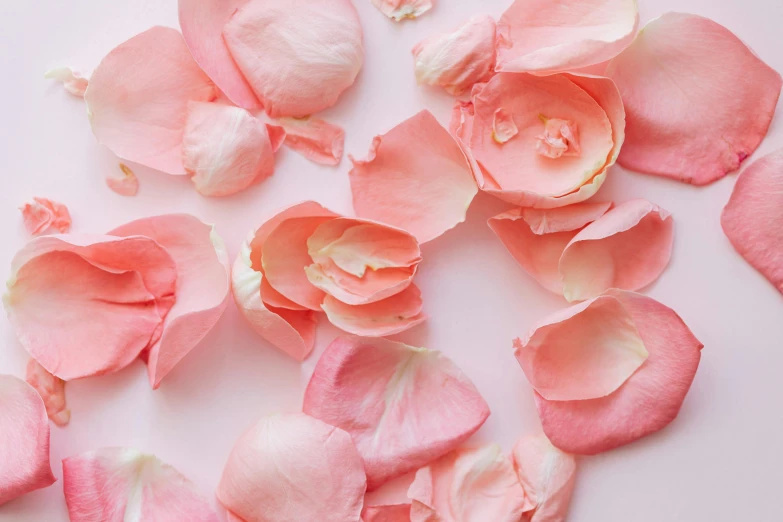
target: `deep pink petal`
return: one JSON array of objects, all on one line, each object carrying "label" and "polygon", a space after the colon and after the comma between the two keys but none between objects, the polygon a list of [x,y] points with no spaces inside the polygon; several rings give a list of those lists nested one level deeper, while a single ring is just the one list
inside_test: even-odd
[{"label": "deep pink petal", "polygon": [[323,302],[322,308],[330,322],[335,326],[351,334],[369,337],[384,337],[405,331],[426,321],[427,317],[422,311],[423,305],[420,291],[415,284],[411,284],[404,290],[383,300],[363,305],[348,305],[327,294]]},{"label": "deep pink petal", "polygon": [[410,516],[411,504],[399,504],[397,505],[388,505],[370,506],[365,508],[362,514],[362,522],[410,522]]},{"label": "deep pink petal", "polygon": [[46,198],[34,197],[32,201],[26,203],[19,209],[21,210],[25,227],[30,234],[35,236],[53,232],[66,233],[70,230],[72,222],[68,208],[63,204],[57,202]]},{"label": "deep pink petal", "polygon": [[301,154],[308,159],[316,163],[327,165],[338,165],[343,157],[344,148],[345,132],[343,128],[316,118],[297,119],[293,118],[281,118],[275,122],[285,130],[285,145]]},{"label": "deep pink petal", "polygon": [[43,400],[48,417],[57,425],[61,427],[65,426],[70,422],[71,412],[66,407],[65,381],[54,376],[50,373],[34,359],[31,358],[28,362],[26,369],[26,380],[39,394]]}]

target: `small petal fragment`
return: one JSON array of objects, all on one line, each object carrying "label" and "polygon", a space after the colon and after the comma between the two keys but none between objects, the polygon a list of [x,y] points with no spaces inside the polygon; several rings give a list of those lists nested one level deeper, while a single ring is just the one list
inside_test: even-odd
[{"label": "small petal fragment", "polygon": [[65,385],[65,381],[54,376],[50,373],[34,359],[29,359],[26,369],[26,380],[39,394],[43,400],[48,417],[58,426],[63,427],[70,423],[71,413],[66,406]]},{"label": "small petal fragment", "polygon": [[63,459],[64,494],[71,522],[97,522],[162,521],[186,520],[190,522],[219,522],[217,516],[206,499],[197,492],[193,483],[171,466],[152,455],[146,455],[132,449],[122,448],[106,448]]},{"label": "small petal fragment", "polygon": [[414,284],[410,284],[405,290],[383,300],[368,304],[355,306],[343,303],[330,295],[326,295],[322,305],[323,310],[332,324],[346,332],[356,335],[368,337],[384,337],[397,334],[410,329],[426,321],[427,317],[422,311],[423,306],[420,289]]},{"label": "small petal fragment", "polygon": [[496,110],[493,126],[493,139],[498,143],[503,144],[507,142],[518,134],[518,130],[511,114],[503,109],[501,108]]},{"label": "small petal fragment", "polygon": [[132,197],[138,193],[139,186],[139,182],[133,171],[124,164],[120,163],[119,167],[122,173],[122,177],[107,177],[106,180],[107,186],[116,193],[123,196]]},{"label": "small petal fragment", "polygon": [[439,352],[413,347],[383,339],[337,338],[326,350],[319,361],[305,393],[303,412],[347,431],[352,437],[364,461],[369,490],[376,489],[389,480],[414,470],[452,451],[480,428],[489,416],[489,408],[473,384],[455,364]]},{"label": "small petal fragment", "polygon": [[70,230],[72,222],[70,214],[65,205],[46,198],[34,197],[32,202],[25,203],[20,209],[22,213],[25,227],[30,234],[36,236],[53,232],[66,233]]},{"label": "small petal fragment", "polygon": [[398,505],[386,505],[365,507],[362,516],[362,522],[410,522],[410,516],[411,504],[400,504]]},{"label": "small petal fragment", "polygon": [[240,437],[230,454],[217,490],[217,498],[235,517],[245,522],[301,521],[337,522],[359,521],[366,488],[366,480],[361,458],[349,436],[346,432],[303,414],[272,415],[261,420]]},{"label": "small petal fragment", "polygon": [[68,67],[59,67],[46,72],[44,76],[47,79],[51,79],[61,83],[67,92],[75,96],[83,98],[89,83],[88,79],[83,77],[79,72],[75,71]]},{"label": "small petal fragment", "polygon": [[668,13],[648,24],[629,48],[610,62],[606,74],[618,84],[627,112],[627,139],[619,160],[624,167],[645,173],[663,176],[698,185],[706,185],[738,169],[741,163],[756,150],[766,134],[773,117],[783,82],[782,76],[759,58],[738,38],[727,29],[711,20],[691,14]]},{"label": "small petal fragment", "polygon": [[299,119],[295,118],[281,118],[275,122],[284,129],[286,134],[285,141],[286,146],[298,152],[311,161],[316,163],[330,166],[339,164],[343,156],[344,149],[345,131],[341,127],[316,118]]},{"label": "small petal fragment", "polygon": [[536,149],[539,155],[552,159],[556,159],[564,156],[579,156],[581,152],[578,135],[578,127],[576,123],[570,121],[553,118],[545,121],[545,125],[544,132],[537,137]]},{"label": "small petal fragment", "polygon": [[373,5],[389,18],[398,22],[405,19],[414,19],[431,10],[433,6],[433,0],[371,0]]}]

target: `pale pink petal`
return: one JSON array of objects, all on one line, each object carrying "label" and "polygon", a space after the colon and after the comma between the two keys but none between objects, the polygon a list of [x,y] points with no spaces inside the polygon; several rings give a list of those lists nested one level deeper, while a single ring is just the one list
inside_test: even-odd
[{"label": "pale pink petal", "polygon": [[411,504],[399,504],[397,505],[391,505],[369,506],[365,508],[362,514],[361,522],[410,522],[410,516]]},{"label": "pale pink petal", "polygon": [[26,369],[26,380],[39,394],[44,402],[48,417],[58,426],[62,427],[68,424],[71,417],[71,412],[66,407],[65,381],[54,376],[50,373],[34,359],[31,358],[28,362]]},{"label": "pale pink petal", "polygon": [[8,375],[0,375],[0,448],[3,448],[0,464],[0,506],[29,492],[50,486],[56,481],[50,466],[49,444],[50,432],[45,406],[37,391],[19,378]]},{"label": "pale pink petal", "polygon": [[433,7],[434,0],[371,0],[372,4],[386,16],[398,22],[405,19],[414,19],[431,10]]},{"label": "pale pink petal", "polygon": [[516,136],[519,132],[511,114],[504,109],[501,108],[496,110],[493,125],[493,139],[500,144],[504,144]]},{"label": "pale pink petal", "polygon": [[51,79],[61,83],[67,92],[75,96],[83,98],[89,83],[89,80],[76,71],[68,67],[59,67],[47,71],[44,76],[47,79]]},{"label": "pale pink petal", "polygon": [[327,165],[338,165],[343,157],[345,134],[344,129],[338,126],[316,118],[306,118],[302,119],[292,118],[281,118],[275,122],[285,130],[285,145],[301,154],[308,159],[316,163]]},{"label": "pale pink petal", "polygon": [[197,492],[194,484],[174,468],[152,455],[148,455],[129,448],[106,448],[63,459],[64,491],[70,522],[106,522],[159,521],[218,522],[218,517],[205,498]]},{"label": "pale pink petal", "polygon": [[229,261],[224,243],[213,227],[188,214],[173,214],[140,219],[122,226],[109,233],[116,236],[144,236],[152,239],[164,248],[176,263],[177,277],[176,302],[166,317],[163,326],[162,336],[151,346],[147,363],[150,383],[154,390],[160,385],[162,379],[201,341],[220,319],[228,303],[230,290]]},{"label": "pale pink petal", "polygon": [[534,507],[530,516],[530,522],[566,522],[571,496],[574,488],[577,468],[575,457],[556,449],[544,435],[523,437],[515,446],[512,455],[515,470],[526,495]]},{"label": "pale pink petal", "polygon": [[22,213],[24,224],[26,229],[30,234],[35,236],[53,232],[65,233],[70,230],[72,222],[70,214],[65,205],[46,198],[34,197],[32,201],[24,204],[20,209]]},{"label": "pale pink petal", "polygon": [[335,105],[342,92],[352,85],[363,63],[362,29],[358,15],[350,0],[298,0],[295,4],[282,0],[250,0],[239,7],[224,27],[223,35],[231,55],[270,117],[276,118],[282,116],[305,117]]},{"label": "pale pink petal", "polygon": [[216,492],[219,500],[232,514],[247,522],[296,521],[340,522],[359,521],[366,488],[366,479],[361,458],[348,433],[303,414],[271,415],[259,421],[239,438],[230,455]]},{"label": "pale pink petal", "polygon": [[106,178],[107,186],[116,193],[120,195],[130,197],[135,196],[138,192],[139,186],[139,182],[133,171],[123,163],[118,164],[122,174],[122,177],[116,177],[110,176]]},{"label": "pale pink petal", "polygon": [[618,84],[627,112],[627,139],[619,160],[625,168],[667,177],[698,185],[708,184],[739,168],[740,164],[757,149],[769,128],[783,84],[780,74],[763,62],[740,40],[726,28],[708,19],[690,14],[668,13],[648,24],[629,48],[609,63],[606,74]]},{"label": "pale pink petal", "polygon": [[493,73],[495,62],[495,50],[496,28],[494,19],[488,15],[480,15],[472,18],[466,23],[452,32],[437,35],[424,40],[413,48],[415,74],[418,85],[442,86],[451,95],[459,95],[469,90],[475,83],[487,80]]},{"label": "pale pink petal", "polygon": [[459,146],[429,111],[422,111],[385,134],[375,138],[366,161],[352,159],[354,166],[350,173],[354,209],[359,217],[386,223],[408,231],[422,243],[432,240],[465,220],[467,210],[478,190],[466,159]]},{"label": "pale pink petal", "polygon": [[119,157],[170,174],[185,174],[181,150],[187,117],[188,101],[210,101],[216,98],[218,92],[214,85],[194,61],[180,33],[171,28],[155,27],[122,44],[109,53],[94,72],[85,95],[92,129],[98,141]]},{"label": "pale pink petal", "polygon": [[783,294],[783,229],[780,225],[783,221],[783,149],[753,163],[740,174],[731,197],[722,214],[721,223],[724,231],[734,247],[747,261],[770,281]]},{"label": "pale pink petal", "polygon": [[[606,397],[584,400],[564,401],[548,400],[536,393],[535,399],[545,433],[555,446],[564,451],[577,454],[595,454],[628,444],[662,429],[675,419],[697,371],[703,345],[696,339],[682,320],[674,311],[648,297],[625,291],[611,290],[603,297],[617,300],[630,316],[649,356],[642,366],[618,389]],[[607,324],[617,323],[616,319]],[[585,307],[584,303],[576,307]]]},{"label": "pale pink petal", "polygon": [[503,455],[499,445],[491,445],[480,448],[457,450],[419,470],[408,491],[408,496],[412,501],[411,522],[519,522],[527,503],[524,492],[517,478],[510,459]]},{"label": "pale pink petal", "polygon": [[637,199],[620,204],[578,233],[566,247],[560,260],[559,269],[563,283],[563,291],[567,300],[575,301],[593,298],[610,288],[636,291],[654,282],[661,274],[668,264],[671,256],[673,243],[673,220],[668,212],[645,200]]},{"label": "pale pink petal", "polygon": [[376,489],[389,480],[419,468],[453,450],[479,429],[489,416],[489,408],[473,384],[453,362],[438,352],[381,339],[336,338],[325,351],[318,363],[305,393],[303,412],[348,431],[363,458],[370,491]]},{"label": "pale pink petal", "polygon": [[335,326],[351,334],[369,337],[384,337],[405,331],[426,321],[427,317],[422,311],[423,304],[420,291],[415,284],[410,284],[405,290],[383,300],[368,304],[355,306],[346,304],[327,294],[323,302],[322,308],[330,322]]},{"label": "pale pink petal", "polygon": [[631,43],[638,29],[639,17],[636,0],[520,0],[516,0],[498,21],[498,59],[497,70],[505,72],[534,72],[540,74],[568,71],[604,62],[616,56]]}]

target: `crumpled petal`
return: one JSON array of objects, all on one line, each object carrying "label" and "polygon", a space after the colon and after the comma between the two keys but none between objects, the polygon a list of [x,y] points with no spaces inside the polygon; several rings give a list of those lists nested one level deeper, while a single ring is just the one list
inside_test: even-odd
[{"label": "crumpled petal", "polygon": [[32,235],[36,236],[52,232],[66,233],[70,230],[72,222],[68,208],[63,204],[57,202],[46,198],[34,197],[32,201],[24,204],[20,209],[26,230]]},{"label": "crumpled petal", "polygon": [[170,174],[185,174],[181,150],[189,101],[212,101],[219,94],[214,85],[194,61],[180,33],[171,28],[155,27],[132,38],[111,51],[102,61],[94,72],[85,96],[92,129],[98,141],[119,157]]},{"label": "crumpled petal", "polygon": [[773,117],[783,83],[780,74],[763,62],[740,40],[726,28],[708,19],[690,14],[668,13],[646,25],[632,45],[609,64],[606,74],[618,84],[627,112],[627,138],[619,160],[624,167],[645,173],[663,176],[698,185],[708,184],[739,168],[740,164],[756,150],[766,134]]},{"label": "crumpled petal", "polygon": [[503,455],[500,446],[490,445],[481,448],[457,450],[419,470],[408,491],[408,496],[412,501],[411,522],[519,522],[528,503],[509,459]]},{"label": "crumpled petal", "polygon": [[56,481],[50,466],[49,444],[50,432],[45,406],[37,391],[19,378],[9,375],[0,375],[0,448],[3,448],[3,457],[0,461],[0,506],[29,492],[50,486]]},{"label": "crumpled petal", "polygon": [[285,141],[286,146],[298,152],[311,161],[316,163],[330,166],[339,164],[343,156],[345,135],[344,129],[338,126],[316,118],[281,118],[274,122],[283,128],[286,134]]},{"label": "crumpled petal", "polygon": [[71,414],[66,405],[65,385],[65,381],[54,376],[50,373],[34,359],[31,358],[28,362],[26,369],[26,380],[39,394],[43,400],[47,415],[57,426],[64,427],[70,422]]},{"label": "crumpled petal", "polygon": [[518,134],[518,130],[511,114],[502,108],[496,110],[493,125],[493,139],[497,142],[502,144],[507,142]]},{"label": "crumpled petal", "polygon": [[636,0],[559,0],[555,2],[548,0],[516,0],[498,21],[498,59],[497,70],[505,72],[534,72],[540,74],[570,71],[604,62],[616,56],[631,43],[638,29],[639,17]]},{"label": "crumpled petal", "polygon": [[783,294],[783,230],[780,225],[783,221],[783,149],[757,160],[741,173],[736,183],[731,197],[722,214],[721,221],[724,232],[734,247],[747,261],[770,281]]},{"label": "crumpled petal", "polygon": [[197,492],[193,483],[171,466],[152,455],[147,455],[129,448],[106,448],[63,459],[63,477],[65,498],[71,522],[97,522],[164,521],[186,520],[190,522],[218,522],[217,515],[204,497]]},{"label": "crumpled petal", "polygon": [[361,522],[410,522],[410,516],[411,504],[399,504],[397,505],[385,505],[365,507],[362,516]]},{"label": "crumpled petal", "polygon": [[[703,345],[696,339],[682,320],[674,311],[650,298],[633,292],[610,290],[601,299],[615,299],[630,317],[649,355],[644,363],[622,386],[606,397],[573,401],[547,400],[536,392],[535,400],[545,434],[554,445],[565,452],[577,454],[597,454],[632,442],[662,429],[675,419],[697,371]],[[584,308],[592,302],[586,302],[571,308]],[[618,324],[618,319],[614,319],[606,325]],[[572,312],[566,311],[559,313],[567,317]],[[559,327],[552,321],[554,330]]]},{"label": "crumpled petal", "polygon": [[133,171],[124,164],[120,163],[119,167],[122,173],[122,177],[116,177],[110,176],[106,178],[107,185],[111,190],[120,195],[130,197],[135,196],[138,192],[139,186],[139,182]]},{"label": "crumpled petal", "polygon": [[242,108],[214,103],[190,102],[188,106],[188,118],[182,145],[183,164],[198,192],[206,196],[225,196],[237,193],[273,175],[275,165],[274,154],[286,136],[282,129],[265,124]]},{"label": "crumpled petal", "polygon": [[216,492],[219,500],[235,517],[244,522],[293,521],[345,522],[359,520],[366,488],[366,480],[361,458],[348,433],[303,414],[277,414],[262,419],[241,436],[232,450]]},{"label": "crumpled petal", "polygon": [[224,27],[223,36],[231,55],[270,117],[275,118],[283,116],[305,117],[335,105],[342,92],[352,85],[363,63],[362,29],[358,14],[350,0],[334,0],[325,3],[321,0],[298,0],[295,5],[283,0],[250,0],[239,7]]},{"label": "crumpled petal", "polygon": [[565,522],[575,482],[577,465],[574,456],[563,452],[554,447],[544,435],[524,437],[516,444],[512,453],[514,467],[520,482],[529,500],[535,506],[530,517],[530,522]]},{"label": "crumpled petal", "polygon": [[429,11],[433,8],[433,0],[371,0],[372,4],[386,16],[398,22],[405,19],[414,19]]},{"label": "crumpled petal", "polygon": [[411,284],[404,290],[383,300],[363,305],[348,305],[327,294],[322,305],[323,310],[332,324],[346,332],[356,335],[368,337],[384,337],[397,334],[410,329],[426,321],[427,317],[422,311],[423,305],[420,291],[415,284]]},{"label": "crumpled petal", "polygon": [[47,71],[44,76],[47,79],[51,79],[61,83],[67,92],[75,96],[84,98],[83,97],[90,81],[78,72],[68,67],[59,67]]},{"label": "crumpled petal", "polygon": [[467,210],[477,192],[477,188],[464,155],[456,142],[429,111],[425,110],[402,123],[384,135],[375,137],[367,160],[361,161],[351,158],[354,166],[350,173],[354,209],[359,217],[386,223],[408,231],[422,243],[432,240],[465,220]]},{"label": "crumpled petal", "polygon": [[188,214],[173,214],[140,219],[122,226],[110,232],[113,236],[127,237],[144,236],[155,241],[169,253],[176,264],[176,302],[164,320],[162,335],[150,348],[147,364],[150,384],[156,390],[165,376],[197,345],[216,324],[224,312],[229,300],[230,284],[228,255],[224,243],[213,227]]},{"label": "crumpled petal", "polygon": [[439,352],[382,339],[351,338],[336,338],[321,356],[305,393],[303,412],[350,433],[364,461],[369,490],[374,490],[389,480],[419,468],[455,449],[482,426],[490,414],[489,407],[468,377],[450,360]]},{"label": "crumpled petal", "polygon": [[466,23],[450,33],[440,34],[421,41],[412,49],[416,79],[419,85],[441,86],[451,95],[460,95],[468,90],[476,83],[487,80],[494,73],[496,26],[494,19],[488,15],[480,15],[472,18]]}]

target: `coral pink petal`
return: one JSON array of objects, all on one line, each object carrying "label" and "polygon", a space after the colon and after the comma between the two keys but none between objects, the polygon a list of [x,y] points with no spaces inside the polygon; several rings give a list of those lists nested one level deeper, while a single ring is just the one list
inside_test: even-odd
[{"label": "coral pink petal", "polygon": [[64,494],[71,522],[96,522],[165,521],[186,520],[190,522],[218,522],[218,517],[205,498],[198,493],[193,483],[171,466],[152,455],[147,455],[129,448],[105,448],[64,459],[63,464]]},{"label": "coral pink petal", "polygon": [[106,56],[95,71],[85,94],[92,130],[98,140],[120,158],[171,174],[185,174],[181,151],[182,142],[188,113],[188,101],[212,101],[218,93],[214,85],[194,61],[180,33],[171,28],[155,27],[120,45]]},{"label": "coral pink petal", "polygon": [[627,291],[610,290],[605,297],[616,299],[631,317],[649,355],[643,365],[615,392],[605,397],[587,400],[563,401],[550,401],[536,393],[536,403],[545,433],[555,446],[564,451],[577,454],[597,454],[632,442],[664,428],[676,418],[698,368],[702,346],[675,312],[650,298]]},{"label": "coral pink petal", "polygon": [[418,17],[429,11],[433,8],[433,0],[371,0],[372,4],[386,16],[398,22],[405,19],[413,19]]},{"label": "coral pink petal", "polygon": [[350,0],[335,0],[325,3],[321,0],[299,0],[294,4],[284,1],[250,0],[239,7],[224,27],[223,35],[231,55],[271,118],[284,116],[305,117],[335,105],[342,92],[352,85],[363,63],[362,27],[357,12]]},{"label": "coral pink petal", "polygon": [[347,431],[352,437],[364,460],[369,490],[376,489],[389,480],[419,468],[453,450],[480,428],[489,416],[489,408],[473,384],[455,364],[439,352],[418,348],[382,339],[351,338],[338,338],[330,344],[319,361],[305,393],[303,412]]},{"label": "coral pink petal", "polygon": [[783,230],[780,225],[783,221],[783,149],[753,163],[740,174],[731,197],[722,214],[721,223],[724,231],[734,247],[747,261],[770,281],[783,294]]},{"label": "coral pink petal", "polygon": [[481,448],[457,450],[419,470],[408,491],[408,496],[412,501],[411,522],[519,522],[527,505],[525,494],[517,478],[510,459],[503,455],[499,446],[492,445]]},{"label": "coral pink petal", "polygon": [[68,67],[59,67],[46,72],[45,77],[47,79],[52,79],[61,83],[66,91],[74,96],[83,98],[89,83],[88,79],[83,77],[79,72],[75,71]]},{"label": "coral pink petal", "polygon": [[235,516],[246,522],[301,521],[338,522],[359,521],[366,488],[366,479],[361,458],[348,433],[303,414],[289,414],[268,416],[258,422],[239,438],[230,455],[217,489],[217,498]]},{"label": "coral pink petal", "polygon": [[62,427],[67,425],[70,420],[71,414],[66,405],[65,382],[50,373],[34,359],[31,358],[28,362],[26,369],[26,380],[39,394],[44,402],[48,417],[57,425]]},{"label": "coral pink petal", "polygon": [[616,56],[632,42],[638,28],[639,16],[636,0],[561,0],[554,2],[547,0],[516,0],[498,21],[498,59],[497,70],[505,72],[532,72],[543,74],[573,70],[604,62]]},{"label": "coral pink petal", "polygon": [[422,111],[385,134],[374,139],[367,161],[353,160],[354,166],[350,173],[354,209],[359,217],[386,223],[411,232],[422,243],[432,240],[465,220],[467,210],[478,190],[466,159],[458,144],[428,111]]},{"label": "coral pink petal", "polygon": [[57,202],[46,198],[34,197],[32,201],[24,204],[20,209],[26,230],[32,235],[36,236],[52,232],[66,233],[70,230],[72,222],[68,208],[63,204]]},{"label": "coral pink petal", "polygon": [[10,375],[0,375],[0,448],[3,448],[0,463],[0,506],[16,498],[36,490],[50,486],[56,481],[50,466],[49,444],[50,432],[46,409],[42,400],[37,391],[22,380]]},{"label": "coral pink petal", "polygon": [[410,284],[405,290],[383,300],[364,305],[348,305],[327,294],[323,302],[322,308],[330,322],[335,326],[351,334],[369,337],[383,337],[403,332],[426,321],[427,317],[422,311],[423,304],[420,291],[415,284]]},{"label": "coral pink petal", "polygon": [[365,508],[362,514],[361,522],[410,522],[410,516],[411,504],[399,504],[397,505],[391,505],[369,506]]},{"label": "coral pink petal", "polygon": [[138,193],[139,187],[139,182],[133,171],[121,162],[119,166],[122,173],[122,177],[116,177],[110,176],[106,178],[107,185],[111,190],[120,195],[128,197],[134,196]]},{"label": "coral pink petal", "polygon": [[624,167],[646,173],[663,176],[698,185],[708,184],[739,168],[740,164],[756,150],[766,134],[773,117],[783,83],[780,74],[763,62],[740,40],[726,28],[708,19],[690,14],[668,13],[648,24],[630,47],[609,64],[606,74],[618,84],[627,112],[627,139],[619,160]]},{"label": "coral pink petal", "polygon": [[667,266],[671,257],[673,241],[673,220],[668,212],[653,204],[641,199],[626,202],[617,206],[578,233],[566,247],[560,260],[559,269],[562,278],[565,298],[571,302],[593,298],[612,288],[635,291],[647,286],[656,280]]},{"label": "coral pink petal", "polygon": [[342,159],[344,151],[345,131],[341,127],[316,118],[297,119],[293,118],[281,118],[275,122],[285,130],[285,145],[301,154],[308,159],[316,163],[331,166],[339,164]]}]

